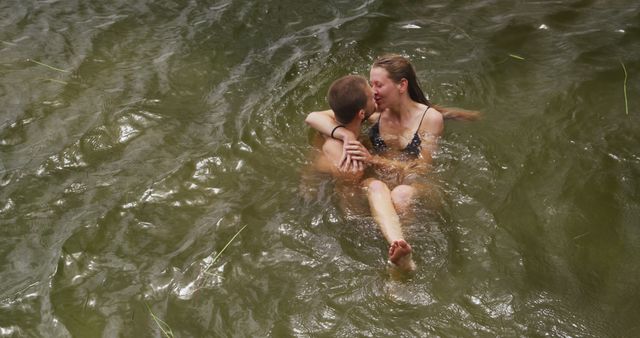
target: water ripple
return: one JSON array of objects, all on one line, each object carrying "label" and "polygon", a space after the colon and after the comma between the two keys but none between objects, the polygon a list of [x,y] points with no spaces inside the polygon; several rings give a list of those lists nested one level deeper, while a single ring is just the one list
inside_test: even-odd
[{"label": "water ripple", "polygon": [[[629,93],[637,92],[638,4],[615,5],[601,1],[473,2],[433,1],[425,4],[378,1],[316,3],[221,0],[203,4],[195,1],[137,2],[3,1],[0,40],[0,96],[4,102],[0,124],[0,261],[2,291],[0,336],[140,336],[161,334],[149,311],[169,324],[176,336],[540,336],[632,336],[636,331],[634,280],[638,279],[638,188],[633,183],[640,172],[635,114],[623,114],[621,58],[629,71]],[[406,279],[394,280],[385,266],[387,246],[363,197],[353,192],[345,205],[335,181],[300,168],[312,164],[311,134],[303,121],[309,111],[325,108],[328,84],[345,73],[366,75],[372,59],[387,51],[410,56],[424,88],[435,103],[483,111],[483,120],[471,123],[448,122],[433,172],[425,178],[436,191],[415,209],[415,217],[403,224],[419,269]],[[245,230],[226,247],[240,228]]]}]

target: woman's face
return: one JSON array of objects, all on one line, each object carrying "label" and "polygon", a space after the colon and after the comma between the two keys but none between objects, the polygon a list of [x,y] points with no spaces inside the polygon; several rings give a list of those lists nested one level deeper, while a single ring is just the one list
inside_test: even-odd
[{"label": "woman's face", "polygon": [[387,70],[380,67],[373,67],[370,71],[370,83],[374,93],[374,98],[379,112],[381,112],[388,108],[392,107],[399,101],[400,95],[400,85],[396,83],[390,78]]}]

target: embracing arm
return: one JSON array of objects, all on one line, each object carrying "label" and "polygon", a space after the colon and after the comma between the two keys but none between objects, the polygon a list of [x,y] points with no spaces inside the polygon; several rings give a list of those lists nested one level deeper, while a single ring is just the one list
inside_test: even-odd
[{"label": "embracing arm", "polygon": [[343,142],[343,152],[341,156],[339,169],[344,171],[353,170],[362,170],[363,164],[359,161],[353,160],[350,155],[346,151],[346,144],[350,141],[356,140],[355,134],[349,130],[341,126],[335,119],[335,113],[331,110],[326,110],[322,111],[312,112],[306,117],[305,122],[312,128],[323,134]]},{"label": "embracing arm", "polygon": [[401,161],[384,157],[377,155],[373,155],[358,141],[349,141],[345,143],[344,149],[345,149],[352,159],[380,167],[403,170],[409,167],[415,166],[415,162],[419,161],[417,160]]},{"label": "embracing arm", "polygon": [[421,157],[417,161],[423,162],[429,166],[432,162],[434,156],[438,149],[438,139],[440,138],[430,134],[424,134],[420,136],[422,140],[421,149],[421,153],[420,151]]},{"label": "embracing arm", "polygon": [[370,156],[365,162],[375,166],[388,168],[395,169],[403,169],[406,165],[406,163],[401,161],[390,159],[376,155],[370,155]]},{"label": "embracing arm", "polygon": [[343,161],[343,145],[339,140],[327,139],[323,145],[322,150],[324,157],[327,161],[327,171],[331,173],[335,177],[348,182],[357,182],[363,177],[364,169],[361,162],[358,162],[357,165],[350,166]]},{"label": "embracing arm", "polygon": [[[314,129],[323,134],[343,141],[354,140],[356,139],[354,134],[350,131],[345,128],[335,128],[340,125],[335,119],[334,111],[330,110],[326,110],[322,111],[312,112],[306,116],[305,123]],[[333,135],[330,134],[333,132]]]},{"label": "embracing arm", "polygon": [[432,105],[432,107],[439,111],[442,115],[444,119],[451,119],[469,121],[475,121],[481,119],[481,113],[477,111],[464,110],[464,109],[448,107],[444,107],[436,105]]},{"label": "embracing arm", "polygon": [[442,114],[437,110],[429,108],[428,113],[423,122],[423,126],[420,130],[420,137],[422,141],[421,146],[421,150],[422,160],[428,164],[431,164],[433,155],[435,154],[438,149],[438,141],[444,130],[444,119]]}]

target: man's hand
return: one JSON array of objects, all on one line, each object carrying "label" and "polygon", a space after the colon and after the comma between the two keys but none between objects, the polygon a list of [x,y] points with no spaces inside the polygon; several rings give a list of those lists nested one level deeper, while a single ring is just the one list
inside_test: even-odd
[{"label": "man's hand", "polygon": [[339,128],[340,133],[335,136],[343,141],[343,151],[338,167],[341,172],[356,172],[364,170],[365,164],[360,160],[356,159],[350,155],[349,150],[349,145],[354,142],[360,144],[356,139],[354,134],[350,131],[345,128]]},{"label": "man's hand", "polygon": [[365,146],[358,141],[349,141],[344,144],[344,149],[352,161],[356,161],[364,163],[366,165],[373,165],[394,170],[401,173],[408,172],[424,172],[428,167],[430,163],[429,161],[425,161],[421,159],[400,161],[398,160],[385,158],[377,155],[372,155]]},{"label": "man's hand", "polygon": [[343,147],[346,154],[354,161],[363,162],[367,164],[372,164],[373,160],[373,156],[369,152],[359,141],[355,140],[351,140],[345,143]]}]

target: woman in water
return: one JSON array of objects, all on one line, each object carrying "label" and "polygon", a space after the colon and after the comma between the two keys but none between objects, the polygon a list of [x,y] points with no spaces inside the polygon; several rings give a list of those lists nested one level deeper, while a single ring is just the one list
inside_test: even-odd
[{"label": "woman in water", "polygon": [[377,111],[368,120],[372,125],[369,131],[369,138],[373,155],[356,139],[353,133],[337,123],[331,110],[310,113],[304,122],[324,134],[343,141],[344,152],[341,167],[346,170],[360,170],[363,162],[368,163],[377,162],[376,157],[384,158],[388,165],[376,168],[376,178],[370,178],[364,181],[372,213],[389,244],[389,260],[395,265],[404,270],[414,270],[414,264],[411,258],[412,248],[404,238],[398,214],[406,212],[418,193],[426,191],[427,187],[418,180],[419,174],[427,169],[431,163],[433,154],[437,148],[437,141],[444,129],[444,120],[449,118],[473,120],[480,114],[474,112],[446,109],[432,105],[426,98],[418,83],[416,73],[409,60],[399,55],[392,54],[382,56],[374,61],[370,71],[370,83],[373,90]]}]

